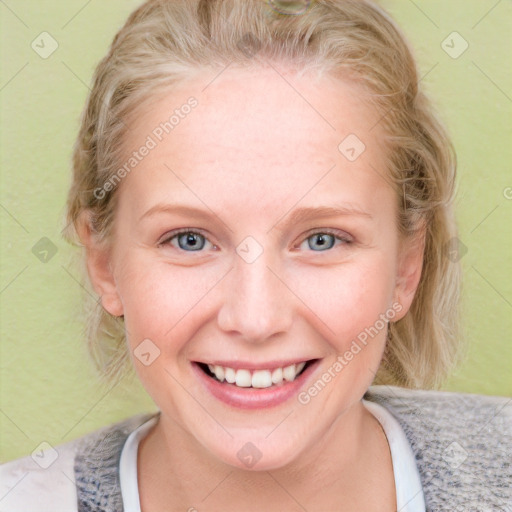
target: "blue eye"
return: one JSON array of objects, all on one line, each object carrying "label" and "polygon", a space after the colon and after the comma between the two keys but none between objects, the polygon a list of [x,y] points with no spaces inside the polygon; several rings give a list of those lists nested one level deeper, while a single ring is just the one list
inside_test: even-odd
[{"label": "blue eye", "polygon": [[[206,244],[210,244],[214,248],[216,247],[203,235],[195,231],[190,230],[182,230],[176,233],[170,235],[159,244],[164,245],[169,244],[178,249],[188,252],[200,252],[205,248]],[[351,238],[324,230],[310,235],[302,242],[301,246],[307,242],[308,247],[303,250],[309,249],[315,252],[324,252],[330,250],[335,246],[337,241],[341,244],[346,245],[352,242]]]},{"label": "blue eye", "polygon": [[334,247],[337,241],[344,245],[350,244],[353,240],[346,236],[342,236],[328,231],[318,231],[320,232],[314,233],[305,239],[303,243],[307,241],[308,245],[308,248],[316,252],[324,252]]},{"label": "blue eye", "polygon": [[[162,245],[170,243],[173,246],[188,252],[194,252],[201,251],[205,247],[207,239],[199,233],[192,231],[181,231],[171,236],[162,242]],[[177,241],[177,246],[175,242],[175,241]]]},{"label": "blue eye", "polygon": [[313,250],[320,250],[320,251],[332,248],[335,242],[335,236],[327,233],[316,233],[307,238],[309,248]]}]

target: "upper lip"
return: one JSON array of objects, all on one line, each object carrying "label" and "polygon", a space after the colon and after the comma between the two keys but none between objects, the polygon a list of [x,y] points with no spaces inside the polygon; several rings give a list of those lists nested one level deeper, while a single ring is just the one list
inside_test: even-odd
[{"label": "upper lip", "polygon": [[295,359],[281,360],[277,360],[261,362],[234,360],[224,360],[202,361],[197,361],[197,363],[216,366],[228,367],[236,370],[240,369],[255,370],[282,368],[292,365],[313,360],[313,358],[293,358]]}]

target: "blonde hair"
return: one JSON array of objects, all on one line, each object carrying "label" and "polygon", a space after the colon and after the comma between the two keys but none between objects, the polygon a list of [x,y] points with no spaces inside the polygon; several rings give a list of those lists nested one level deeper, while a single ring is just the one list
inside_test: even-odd
[{"label": "blonde hair", "polygon": [[[389,324],[387,345],[375,382],[410,387],[437,387],[456,361],[460,344],[459,321],[460,265],[447,256],[457,232],[452,207],[455,182],[455,155],[450,142],[430,103],[420,88],[416,65],[404,37],[391,19],[380,8],[366,0],[319,0],[311,2],[264,0],[150,0],[134,11],[116,36],[107,55],[96,68],[93,86],[85,107],[73,157],[73,180],[69,193],[65,237],[78,243],[76,227],[82,212],[90,212],[91,228],[100,239],[108,241],[116,198],[115,188],[102,194],[95,193],[119,170],[121,150],[127,116],[159,89],[180,81],[201,69],[222,69],[229,64],[251,65],[255,54],[292,63],[298,70],[314,69],[336,75],[341,72],[368,92],[382,116],[380,122],[388,138],[388,179],[396,189],[399,208],[398,227],[404,237],[415,237],[422,222],[426,227],[423,269],[419,285],[409,312],[401,320]],[[129,359],[122,319],[111,317],[97,301],[91,311],[87,335],[90,352],[102,374],[108,377],[121,375]]]}]

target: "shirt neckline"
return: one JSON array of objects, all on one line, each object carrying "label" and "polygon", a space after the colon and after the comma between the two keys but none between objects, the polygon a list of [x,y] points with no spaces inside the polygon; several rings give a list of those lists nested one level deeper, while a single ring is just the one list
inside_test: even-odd
[{"label": "shirt neckline", "polygon": [[137,462],[138,458],[138,447],[141,440],[148,434],[150,429],[158,422],[159,415],[157,414],[131,432],[126,440],[121,453],[119,465],[119,474],[121,493],[124,512],[141,512],[138,485],[138,474],[137,470],[138,466]]},{"label": "shirt neckline", "polygon": [[374,402],[362,399],[362,403],[373,416],[378,420],[382,427],[387,438],[391,454],[395,482],[397,509],[398,512],[426,512],[423,490],[419,473],[413,452],[406,436],[400,425],[394,416],[383,406]]},{"label": "shirt neckline", "polygon": [[[424,495],[418,470],[412,450],[406,437],[400,425],[390,412],[377,403],[362,399],[362,403],[367,409],[380,423],[387,438],[391,454],[395,484],[397,507],[397,512],[425,512]],[[138,485],[137,463],[138,447],[140,442],[159,419],[157,414],[130,433],[123,447],[120,459],[120,483],[124,512],[141,512]]]}]

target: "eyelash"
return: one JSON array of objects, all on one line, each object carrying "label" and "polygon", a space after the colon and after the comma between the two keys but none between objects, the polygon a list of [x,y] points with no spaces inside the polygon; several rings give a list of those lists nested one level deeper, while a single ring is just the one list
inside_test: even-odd
[{"label": "eyelash", "polygon": [[[342,242],[342,245],[349,245],[353,243],[352,237],[338,230],[326,228],[327,229],[318,229],[307,234],[298,245],[300,245],[309,238],[317,234],[322,234],[331,235],[338,241]],[[168,234],[163,241],[159,242],[159,246],[168,245],[173,239],[178,237],[183,234],[190,234],[188,233],[199,235],[209,241],[205,235],[199,231],[192,228],[184,228]],[[326,251],[310,251],[313,252],[328,252],[336,247],[334,246]],[[185,252],[203,252],[201,251],[182,251]]]}]

